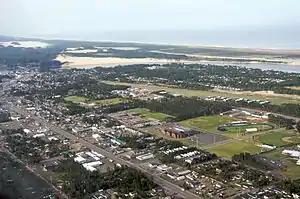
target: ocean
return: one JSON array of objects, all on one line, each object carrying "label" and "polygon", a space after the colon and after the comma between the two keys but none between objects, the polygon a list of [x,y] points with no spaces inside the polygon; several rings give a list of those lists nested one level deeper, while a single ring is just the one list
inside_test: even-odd
[{"label": "ocean", "polygon": [[78,39],[88,40],[101,41],[128,42],[152,43],[157,44],[181,44],[202,45],[215,46],[255,48],[267,48],[290,49],[300,49],[300,27],[282,26],[284,27],[261,27],[257,28],[253,27],[243,28],[221,29],[209,30],[161,30],[127,31],[112,31],[93,33],[85,33],[84,37],[79,35],[73,35]]}]

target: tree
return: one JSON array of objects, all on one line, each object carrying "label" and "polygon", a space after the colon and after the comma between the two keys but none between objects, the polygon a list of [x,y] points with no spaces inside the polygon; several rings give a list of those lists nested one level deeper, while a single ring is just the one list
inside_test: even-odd
[{"label": "tree", "polygon": [[300,133],[300,121],[298,121],[296,125],[296,128],[299,133]]}]

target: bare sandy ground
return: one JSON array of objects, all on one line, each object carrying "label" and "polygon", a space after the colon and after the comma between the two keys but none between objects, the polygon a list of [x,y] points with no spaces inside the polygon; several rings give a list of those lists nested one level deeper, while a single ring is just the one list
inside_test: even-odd
[{"label": "bare sandy ground", "polygon": [[132,47],[96,47],[94,48],[101,49],[108,49],[109,48],[117,50],[129,50],[127,51],[132,50],[137,50],[140,48]]},{"label": "bare sandy ground", "polygon": [[229,91],[217,89],[215,89],[215,91],[227,93],[243,95],[258,95],[272,97],[281,97],[285,98],[294,99],[300,100],[300,96],[296,95],[281,94],[275,93],[272,91],[254,91],[256,92],[248,91]]},{"label": "bare sandy ground", "polygon": [[95,53],[99,50],[95,49],[75,49],[71,48],[73,49],[68,49],[64,52],[67,53]]},{"label": "bare sandy ground", "polygon": [[[30,48],[36,48],[40,47],[43,48],[49,46],[49,44],[44,42],[36,41],[12,41],[10,42],[0,42],[0,45],[2,45],[6,47],[9,46],[17,47]],[[12,44],[15,42],[16,42],[20,44],[21,45]]]},{"label": "bare sandy ground", "polygon": [[172,60],[162,59],[140,58],[129,59],[127,58],[121,58],[111,57],[103,58],[83,57],[75,57],[69,56],[62,54],[61,54],[56,57],[56,60],[58,60],[62,62],[68,62],[62,66],[65,68],[92,68],[100,66],[103,67],[110,67],[120,65],[141,64],[153,64],[157,63],[159,64],[168,63],[172,62]]},{"label": "bare sandy ground", "polygon": [[298,49],[289,49],[271,48],[258,48],[236,47],[220,46],[216,45],[212,46],[208,45],[199,45],[195,44],[195,45],[188,44],[184,44],[182,45],[176,45],[179,46],[185,46],[189,48],[194,48],[213,49],[226,50],[230,50],[244,52],[256,52],[277,54],[300,54],[300,50]]},{"label": "bare sandy ground", "polygon": [[174,53],[159,51],[152,51],[150,52],[159,53],[169,54],[178,55],[183,55],[187,56],[191,58],[196,58],[205,60],[206,59],[213,59],[222,61],[223,60],[228,60],[225,62],[237,62],[242,61],[246,59],[250,61],[247,63],[252,63],[271,62],[286,62],[285,64],[291,65],[300,66],[300,60],[288,59],[282,59],[274,58],[274,55],[271,55],[267,57],[262,55],[263,56],[255,56],[251,55],[247,56],[240,56],[236,57],[228,56],[215,56],[204,54],[199,54],[201,53],[195,54],[190,54],[178,53]]}]

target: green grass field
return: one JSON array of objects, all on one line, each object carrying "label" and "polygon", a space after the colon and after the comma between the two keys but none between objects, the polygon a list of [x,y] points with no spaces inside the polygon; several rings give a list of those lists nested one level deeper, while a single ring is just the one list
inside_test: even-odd
[{"label": "green grass field", "polygon": [[231,159],[232,156],[236,154],[239,154],[243,152],[247,152],[253,154],[255,154],[260,152],[260,147],[256,146],[253,141],[233,141],[235,142],[228,143],[218,146],[207,149],[207,151],[214,153],[219,156],[229,158]]},{"label": "green grass field", "polygon": [[134,112],[140,115],[141,117],[150,119],[154,119],[162,121],[168,120],[166,119],[173,117],[171,116],[163,113],[157,112],[153,112],[148,109],[144,108],[138,108],[134,109],[128,110],[130,112]]},{"label": "green grass field", "polygon": [[88,98],[79,96],[69,96],[65,98],[66,101],[70,101],[74,103],[80,103],[93,104],[103,106],[113,105],[118,104],[125,102],[127,102],[130,100],[123,98],[116,98],[100,100],[89,100]]},{"label": "green grass field", "polygon": [[266,156],[264,157],[269,158],[275,160],[282,160],[287,156],[283,156],[282,154],[282,150],[284,149],[277,149],[275,150],[274,150],[264,153],[263,156]]},{"label": "green grass field", "polygon": [[299,166],[295,164],[296,165],[290,166],[283,172],[287,177],[288,177],[294,180],[300,179],[300,166]]},{"label": "green grass field", "polygon": [[173,94],[180,94],[188,97],[197,96],[201,97],[210,96],[220,96],[234,98],[245,98],[257,100],[267,100],[275,104],[292,103],[299,104],[300,100],[287,96],[286,97],[280,96],[267,96],[258,94],[250,93],[241,93],[243,94],[233,93],[222,92],[212,91],[190,90],[188,89],[170,88],[165,85],[158,86],[154,85],[144,84],[136,84],[120,82],[104,81],[104,83],[116,85],[127,85],[136,87],[149,89],[154,91],[161,90],[165,90]]},{"label": "green grass field", "polygon": [[278,147],[281,147],[286,145],[290,143],[285,141],[284,142],[283,138],[288,137],[294,136],[295,135],[291,132],[285,131],[287,132],[274,132],[262,135],[259,136],[259,140],[260,142],[265,144],[274,145]]},{"label": "green grass field", "polygon": [[103,106],[113,105],[123,103],[129,102],[129,100],[124,98],[112,98],[112,99],[96,100],[91,101],[88,103],[92,103]]},{"label": "green grass field", "polygon": [[217,115],[213,116],[209,116],[199,117],[187,120],[181,121],[180,123],[185,126],[192,127],[196,127],[200,129],[206,130],[211,132],[215,132],[228,137],[233,138],[239,137],[243,135],[241,134],[244,133],[245,129],[250,128],[258,128],[259,131],[264,131],[272,129],[270,126],[266,125],[251,125],[236,127],[228,127],[228,131],[219,131],[217,130],[217,126],[223,124],[228,124],[234,121],[238,121],[240,119],[233,118],[228,116],[224,116]]},{"label": "green grass field", "polygon": [[88,98],[77,96],[69,96],[65,98],[66,101],[70,101],[74,103],[81,103],[89,101],[88,100]]},{"label": "green grass field", "polygon": [[185,126],[195,127],[206,130],[211,131],[217,131],[217,126],[223,124],[230,123],[234,121],[236,121],[238,120],[231,117],[227,116],[214,115],[216,116],[207,116],[199,117],[182,121],[180,123]]}]

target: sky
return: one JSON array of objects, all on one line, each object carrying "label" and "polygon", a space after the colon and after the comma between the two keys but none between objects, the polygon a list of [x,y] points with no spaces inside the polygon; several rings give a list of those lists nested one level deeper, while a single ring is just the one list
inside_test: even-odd
[{"label": "sky", "polygon": [[18,36],[31,37],[83,39],[104,39],[114,33],[118,32],[135,33],[169,31],[217,31],[236,30],[267,29],[270,27],[295,27],[300,29],[300,1],[298,0],[0,0],[0,35]]}]

